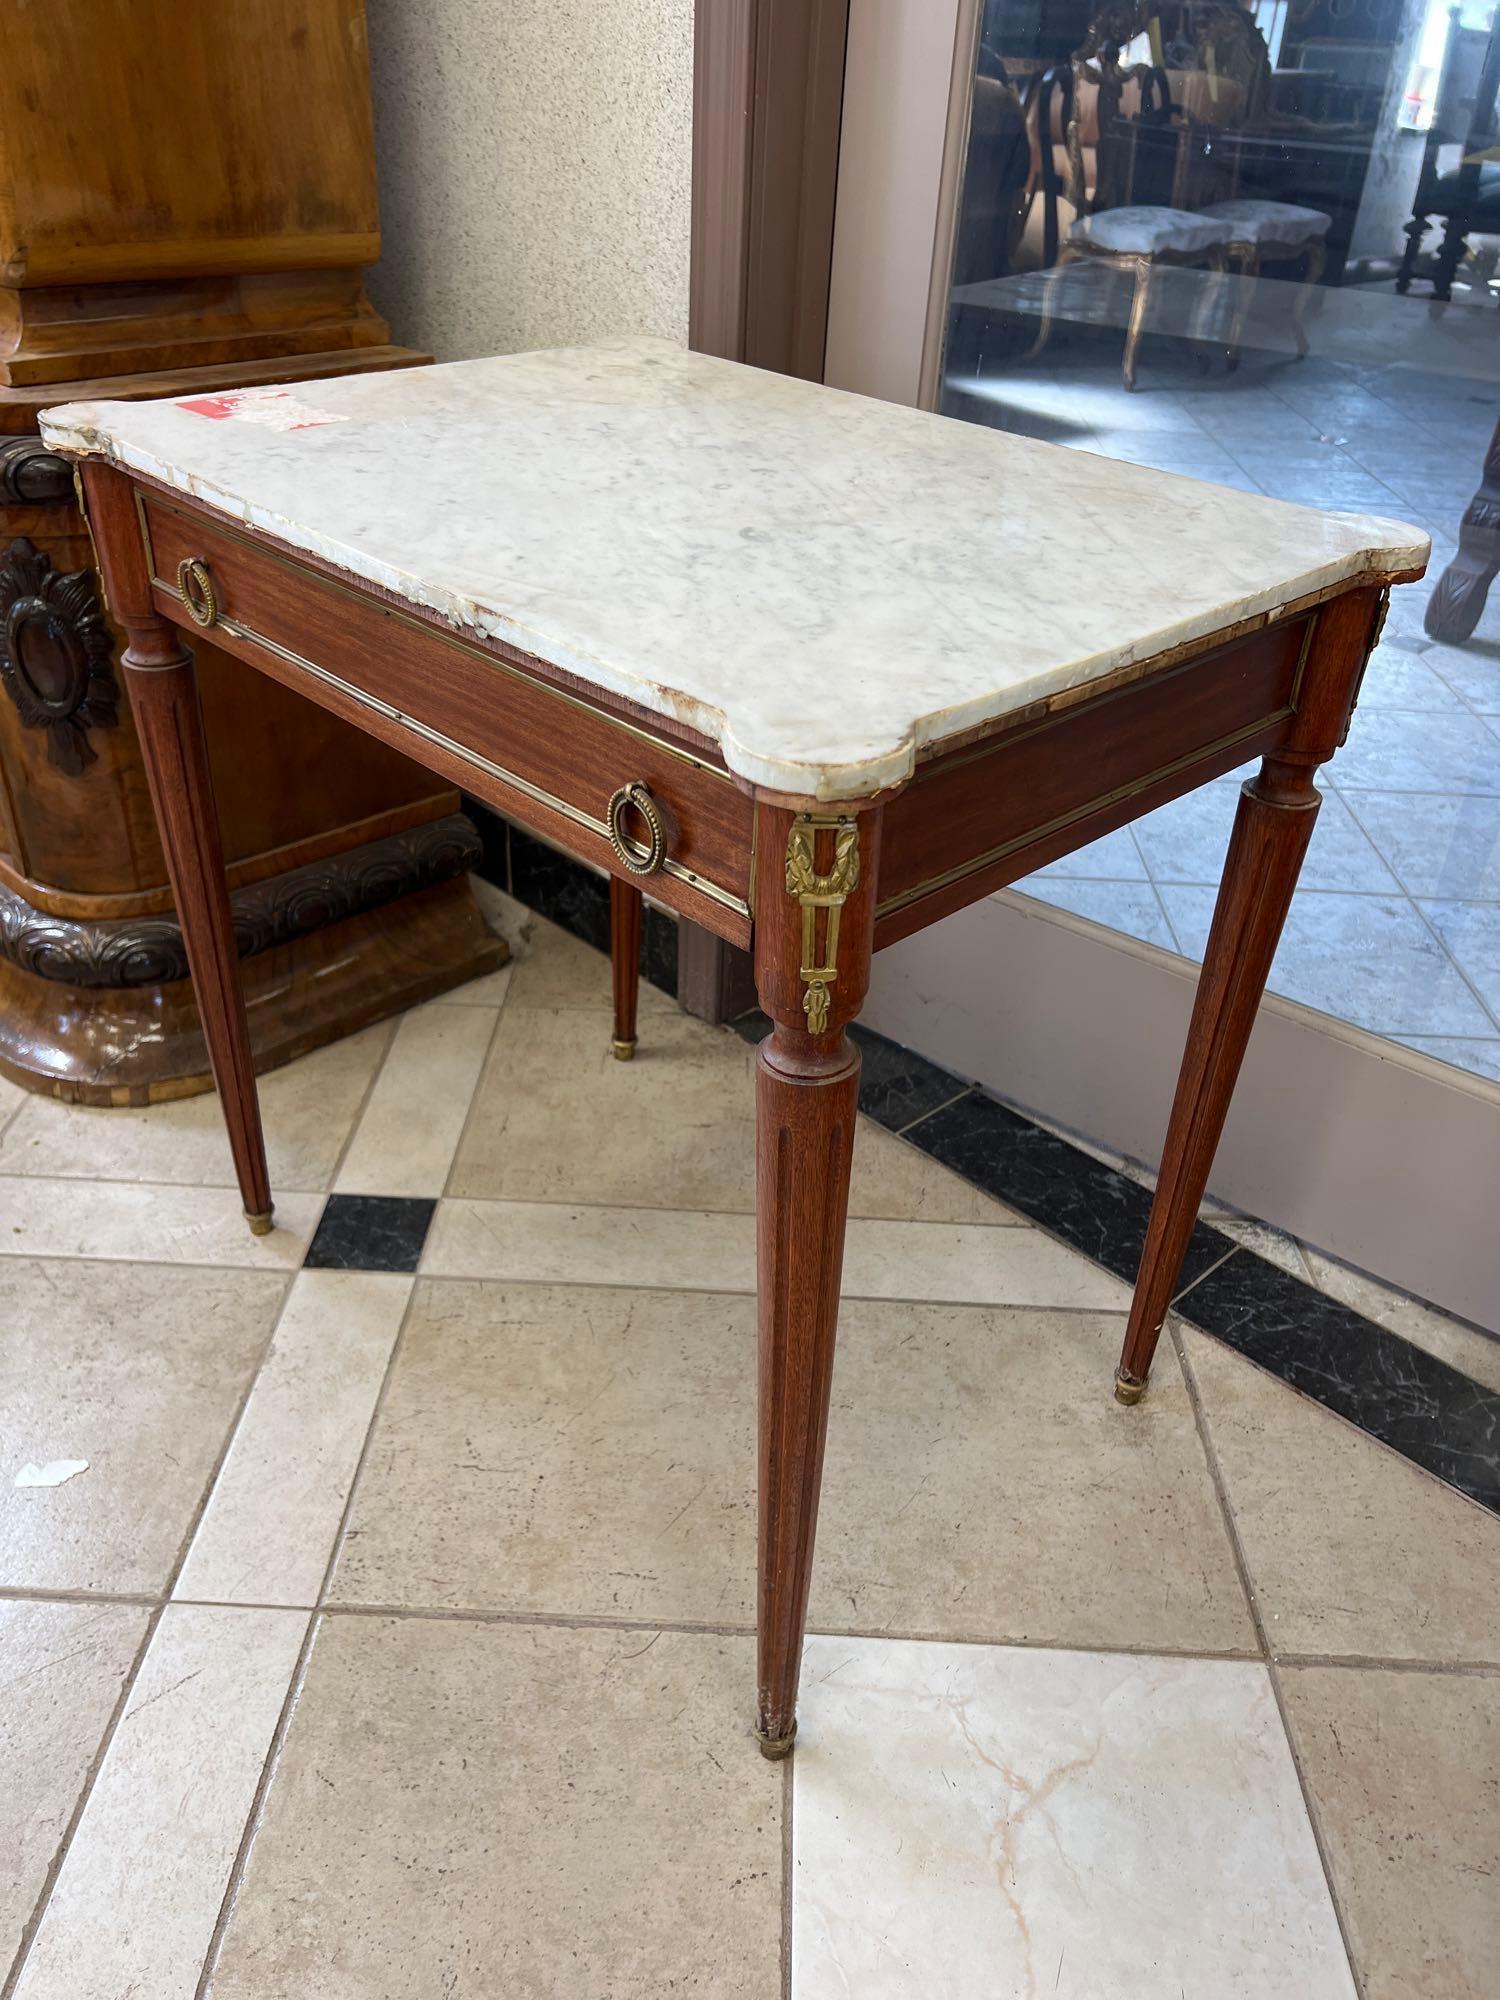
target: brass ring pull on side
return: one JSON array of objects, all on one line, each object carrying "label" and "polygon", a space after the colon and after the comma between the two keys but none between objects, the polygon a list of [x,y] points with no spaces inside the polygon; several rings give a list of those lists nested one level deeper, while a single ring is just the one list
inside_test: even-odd
[{"label": "brass ring pull on side", "polygon": [[218,605],[214,586],[206,563],[198,558],[184,558],[177,567],[177,581],[179,593],[191,618],[198,626],[207,629],[215,623],[218,615]]},{"label": "brass ring pull on side", "polygon": [[[644,876],[660,870],[666,855],[666,827],[661,810],[643,782],[633,781],[618,788],[611,796],[607,810],[607,821],[610,843],[617,857],[631,873]],[[631,837],[625,830],[625,815],[631,807],[643,819],[650,833],[649,842],[642,842]]]}]

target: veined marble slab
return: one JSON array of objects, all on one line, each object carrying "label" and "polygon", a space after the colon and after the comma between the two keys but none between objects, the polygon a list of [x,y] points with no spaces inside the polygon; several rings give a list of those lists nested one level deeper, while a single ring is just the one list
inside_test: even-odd
[{"label": "veined marble slab", "polygon": [[821,799],[858,798],[907,777],[920,748],[1345,579],[1420,570],[1430,550],[1426,534],[1400,523],[1300,508],[688,353],[665,342],[634,340],[205,397],[65,406],[43,414],[42,433],[52,447],[134,468],[479,634],[493,636],[714,739],[732,770],[760,785]]}]

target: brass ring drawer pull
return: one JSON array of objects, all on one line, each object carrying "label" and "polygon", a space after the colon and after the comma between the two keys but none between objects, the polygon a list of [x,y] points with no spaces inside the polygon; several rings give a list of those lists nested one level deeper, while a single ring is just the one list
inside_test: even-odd
[{"label": "brass ring drawer pull", "polygon": [[[633,781],[617,789],[610,798],[607,810],[607,820],[610,842],[618,858],[631,873],[648,876],[660,869],[666,856],[666,826],[661,810],[643,782]],[[641,816],[650,832],[650,842],[642,843],[625,832],[625,814],[631,807]]]},{"label": "brass ring drawer pull", "polygon": [[185,558],[178,564],[177,575],[178,589],[190,616],[197,625],[206,629],[215,624],[218,614],[218,605],[214,586],[206,563],[197,558]]}]

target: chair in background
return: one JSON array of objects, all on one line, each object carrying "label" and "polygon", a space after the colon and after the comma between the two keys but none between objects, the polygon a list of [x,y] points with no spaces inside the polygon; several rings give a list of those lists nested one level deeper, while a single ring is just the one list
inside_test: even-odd
[{"label": "chair in background", "polygon": [[1309,346],[1305,323],[1307,304],[1326,264],[1324,241],[1333,219],[1326,212],[1297,204],[1257,199],[1232,199],[1211,204],[1199,213],[1222,222],[1231,233],[1225,258],[1240,280],[1232,325],[1228,336],[1226,358],[1231,369],[1236,366],[1254,282],[1266,263],[1289,262],[1302,266],[1291,313],[1299,358],[1306,356]]},{"label": "chair in background", "polygon": [[[1500,157],[1484,157],[1497,147],[1496,99],[1500,92],[1500,38],[1490,29],[1462,28],[1458,8],[1450,12],[1448,33],[1431,126],[1427,134],[1411,222],[1406,227],[1406,246],[1395,288],[1403,295],[1409,291],[1428,226],[1434,218],[1444,220],[1444,236],[1435,261],[1433,297],[1450,301],[1454,277],[1467,249],[1468,232],[1500,234]],[[1458,166],[1440,172],[1441,148],[1455,143],[1463,148]]]},{"label": "chair in background", "polygon": [[[1068,105],[1066,195],[1078,212],[1056,254],[1056,270],[1090,257],[1133,271],[1136,289],[1127,330],[1124,379],[1134,387],[1136,350],[1147,320],[1155,273],[1163,266],[1195,266],[1241,278],[1230,313],[1219,309],[1223,287],[1205,284],[1197,302],[1193,330],[1200,336],[1208,321],[1231,322],[1220,336],[1230,367],[1235,366],[1255,280],[1268,263],[1300,265],[1293,316],[1299,354],[1306,354],[1305,306],[1322,271],[1331,215],[1315,207],[1279,200],[1235,196],[1236,136],[1276,124],[1271,105],[1271,66],[1266,44],[1253,18],[1233,0],[1188,0],[1173,13],[1139,2],[1104,9],[1069,66],[1060,66],[1053,89]],[[1034,355],[1041,351],[1052,331],[1060,278],[1048,283]],[[1144,38],[1153,54],[1150,63],[1123,60]],[[1046,184],[1052,149],[1042,146],[1043,198],[1057,199]],[[1051,127],[1043,89],[1038,129],[1044,139]],[[1055,233],[1049,219],[1045,249],[1049,262]]]},{"label": "chair in background", "polygon": [[[1160,62],[1123,62],[1124,52],[1147,31],[1147,6],[1111,6],[1098,16],[1074,57],[1043,80],[1038,111],[1048,250],[1056,239],[1055,206],[1061,192],[1075,210],[1044,290],[1039,331],[1029,356],[1039,355],[1052,335],[1061,286],[1070,267],[1085,263],[1130,276],[1134,285],[1121,370],[1125,388],[1134,390],[1140,338],[1146,326],[1155,277],[1165,266],[1223,272],[1231,238],[1227,224],[1179,205],[1186,164],[1167,70]],[[1062,102],[1067,164],[1065,180],[1056,173],[1051,136],[1054,126],[1051,97]],[[1134,200],[1144,182],[1146,192],[1168,194],[1168,200]]]}]

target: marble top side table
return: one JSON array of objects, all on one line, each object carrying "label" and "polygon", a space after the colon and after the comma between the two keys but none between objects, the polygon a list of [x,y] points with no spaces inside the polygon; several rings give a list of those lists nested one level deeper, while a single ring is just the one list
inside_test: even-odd
[{"label": "marble top side table", "polygon": [[1319,802],[1312,776],[1342,741],[1391,585],[1422,574],[1427,537],[1398,523],[1313,512],[847,395],[646,341],[611,344],[199,399],[62,407],[43,420],[48,443],[78,459],[109,596],[132,641],[123,658],[247,1214],[265,1230],[272,1206],[188,636],[198,631],[613,876],[625,925],[638,889],[754,953],[759,999],[774,1024],[757,1058],[760,1427],[758,1736],[767,1755],[790,1749],[828,1404],[860,1065],[845,1025],[860,1011],[873,951],[1257,756],[1260,773],[1244,786],[1197,997],[1115,1392],[1139,1399]]}]

